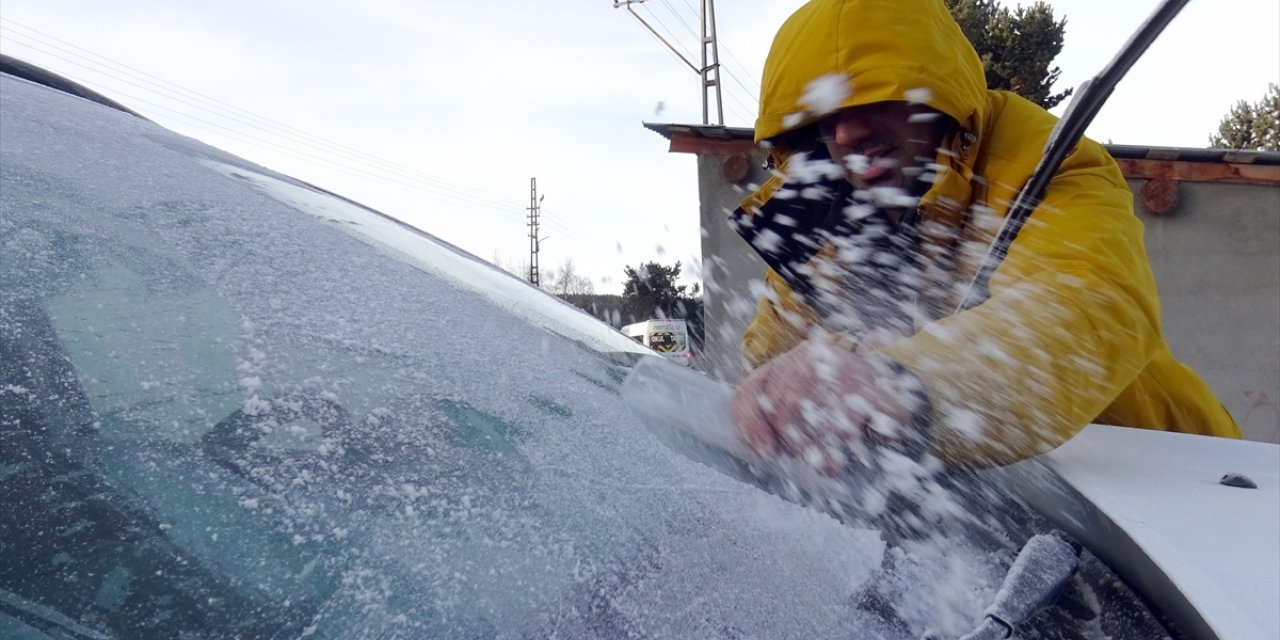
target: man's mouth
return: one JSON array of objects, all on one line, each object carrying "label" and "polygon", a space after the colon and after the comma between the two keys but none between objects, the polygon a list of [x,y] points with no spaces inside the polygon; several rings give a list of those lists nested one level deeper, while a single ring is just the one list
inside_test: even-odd
[{"label": "man's mouth", "polygon": [[889,177],[895,167],[895,163],[891,158],[893,149],[873,149],[863,154],[853,154],[849,156],[847,164],[851,174],[856,180],[866,185],[872,185]]}]

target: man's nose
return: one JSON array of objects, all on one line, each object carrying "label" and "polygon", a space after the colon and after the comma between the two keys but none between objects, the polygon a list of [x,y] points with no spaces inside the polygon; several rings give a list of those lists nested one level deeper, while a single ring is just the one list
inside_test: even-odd
[{"label": "man's nose", "polygon": [[845,111],[832,116],[836,119],[832,124],[832,134],[833,142],[841,147],[850,148],[856,147],[868,137],[870,131],[864,120],[851,111]]}]

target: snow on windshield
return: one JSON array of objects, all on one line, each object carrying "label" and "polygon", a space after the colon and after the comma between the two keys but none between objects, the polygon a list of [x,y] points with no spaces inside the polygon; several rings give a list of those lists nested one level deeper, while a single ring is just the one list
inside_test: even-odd
[{"label": "snow on windshield", "polygon": [[[454,250],[389,221],[131,117],[5,77],[0,188],[3,301],[0,336],[8,344],[45,335],[22,355],[28,373],[6,368],[5,405],[31,414],[5,451],[58,452],[58,493],[24,492],[54,481],[16,458],[5,498],[55,527],[60,513],[96,524],[55,539],[15,524],[41,581],[1,585],[25,601],[96,612],[90,622],[141,636],[172,628],[217,637],[217,623],[317,637],[824,637],[895,633],[853,606],[885,550],[878,534],[781,500],[672,452],[635,419],[618,395],[626,371],[595,350],[636,350],[628,339]],[[954,583],[955,565],[921,564],[920,584]],[[944,610],[971,620],[982,608],[978,586]],[[57,361],[73,367],[59,387],[32,372]],[[110,584],[66,582],[63,566],[110,577]],[[144,542],[121,556],[102,546],[96,535]],[[80,490],[94,492],[98,511],[84,513]],[[936,623],[921,606],[912,628]],[[17,404],[44,393],[60,401]],[[163,563],[185,557],[181,571]]]},{"label": "snow on windshield", "polygon": [[644,353],[628,340],[602,323],[571,308],[513,277],[493,273],[495,269],[437,239],[421,233],[409,232],[406,225],[347,201],[302,185],[222,162],[208,161],[211,168],[230,177],[244,180],[276,199],[369,241],[380,250],[451,281],[458,286],[476,291],[492,303],[531,323],[575,340],[586,340],[588,346],[596,350]]},{"label": "snow on windshield", "polygon": [[[938,462],[902,445],[858,461],[882,476],[827,478],[820,473],[843,449],[815,447],[781,467],[743,451],[728,465],[684,448],[662,429],[682,422],[691,434],[727,418],[723,392],[704,378],[671,388],[688,370],[666,376],[667,392],[635,396],[638,377],[657,357],[628,368],[645,349],[603,324],[440,241],[363,207],[123,114],[6,77],[0,133],[0,248],[0,345],[17,366],[0,367],[7,423],[5,500],[31,519],[4,523],[27,554],[20,570],[0,572],[0,592],[43,621],[64,614],[121,636],[368,637],[915,638],[930,630],[959,636],[981,619],[1024,532],[1017,514],[974,513],[936,477]],[[812,292],[836,325],[854,332],[871,318],[891,325],[919,321],[916,307],[895,303],[923,277],[906,263],[885,263],[878,207],[914,205],[916,196],[899,189],[866,189],[843,215],[863,232],[835,245],[835,259],[848,264],[898,267],[855,313],[827,290]],[[795,157],[783,201],[830,199],[824,180],[884,169],[869,160]],[[814,110],[830,110],[844,97],[830,77],[807,95]],[[755,245],[766,253],[780,248],[781,233],[761,224]],[[885,412],[862,397],[834,403],[870,418]],[[988,417],[974,414],[947,427],[979,436]],[[838,423],[848,416],[816,404],[803,411]],[[815,379],[828,380],[835,368],[819,348]],[[884,420],[869,420],[877,438],[890,435]],[[848,346],[814,340],[828,355]],[[978,344],[982,357],[999,359],[999,350]]]}]

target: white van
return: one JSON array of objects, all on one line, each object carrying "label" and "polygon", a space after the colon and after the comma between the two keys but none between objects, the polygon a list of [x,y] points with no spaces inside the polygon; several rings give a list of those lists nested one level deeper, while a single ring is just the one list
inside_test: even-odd
[{"label": "white van", "polygon": [[647,347],[688,368],[693,366],[693,355],[688,336],[686,320],[674,319],[665,320],[653,319],[624,326],[621,330],[624,334]]}]

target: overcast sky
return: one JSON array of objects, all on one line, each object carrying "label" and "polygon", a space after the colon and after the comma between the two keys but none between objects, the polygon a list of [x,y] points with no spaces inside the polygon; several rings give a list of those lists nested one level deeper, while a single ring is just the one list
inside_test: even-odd
[{"label": "overcast sky", "polygon": [[[482,258],[513,264],[528,258],[529,179],[536,176],[543,204],[541,267],[552,271],[570,257],[601,293],[620,293],[623,267],[653,260],[696,268],[701,258],[695,160],[666,152],[666,141],[642,127],[641,122],[701,123],[699,77],[613,0],[496,0],[468,2],[428,0],[288,1],[5,0],[0,11],[0,50],[85,83],[176,131],[363,202],[467,249]],[[1123,81],[1088,131],[1096,139],[1122,144],[1203,147],[1224,113],[1238,99],[1257,101],[1280,76],[1280,4],[1273,0],[1193,0]],[[716,6],[728,126],[752,125],[760,73],[773,33],[802,0],[721,0]],[[1156,0],[1058,0],[1050,4],[1068,20],[1058,88],[1074,86],[1098,72],[1157,5]],[[648,0],[635,10],[697,62],[698,0]]]}]

